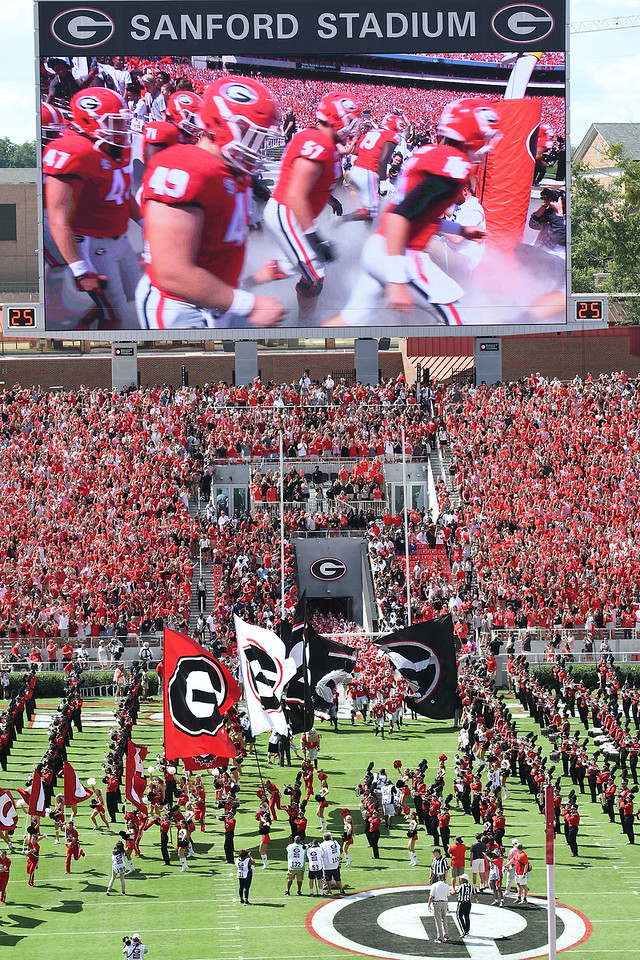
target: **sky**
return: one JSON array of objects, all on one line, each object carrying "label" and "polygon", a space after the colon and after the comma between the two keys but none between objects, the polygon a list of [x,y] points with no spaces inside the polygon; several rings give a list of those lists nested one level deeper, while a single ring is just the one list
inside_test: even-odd
[{"label": "sky", "polygon": [[[577,147],[592,122],[640,122],[640,25],[638,27],[573,35],[571,39],[571,61],[570,124],[572,145]],[[36,95],[35,91],[33,9],[28,0],[0,0],[0,136],[19,142],[35,138]],[[601,0],[570,0],[570,23],[576,23],[603,17],[640,16],[640,0],[611,0],[611,4],[603,4]]]}]

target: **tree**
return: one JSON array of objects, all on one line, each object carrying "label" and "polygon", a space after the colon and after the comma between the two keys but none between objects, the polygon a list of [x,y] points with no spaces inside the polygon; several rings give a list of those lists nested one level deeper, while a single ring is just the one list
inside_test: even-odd
[{"label": "tree", "polygon": [[28,141],[19,144],[13,143],[9,138],[0,138],[0,168],[23,168],[36,167],[36,141]]},{"label": "tree", "polygon": [[[614,178],[610,185],[605,186],[592,176],[583,164],[572,164],[572,202],[571,213],[572,285],[574,293],[640,293],[640,195],[640,164],[628,159],[619,145],[614,145],[609,152],[610,164],[620,170],[620,175]],[[640,299],[630,298],[627,304],[627,323],[640,323]]]}]

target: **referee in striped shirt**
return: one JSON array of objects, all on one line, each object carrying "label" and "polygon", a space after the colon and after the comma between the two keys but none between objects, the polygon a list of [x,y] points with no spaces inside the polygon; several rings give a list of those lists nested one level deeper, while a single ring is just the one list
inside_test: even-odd
[{"label": "referee in striped shirt", "polygon": [[443,856],[439,848],[433,848],[433,857],[430,869],[430,878],[429,883],[432,884],[440,880],[446,880],[450,864],[446,857]]},{"label": "referee in striped shirt", "polygon": [[462,874],[459,878],[459,885],[457,888],[457,909],[456,913],[457,919],[463,939],[469,933],[470,925],[471,899],[475,896],[475,903],[479,902],[478,892],[476,887],[472,885],[469,881],[468,875]]}]

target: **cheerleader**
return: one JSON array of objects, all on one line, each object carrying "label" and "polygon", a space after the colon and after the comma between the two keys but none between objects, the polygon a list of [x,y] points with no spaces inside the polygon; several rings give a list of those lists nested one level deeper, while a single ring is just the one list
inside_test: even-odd
[{"label": "cheerleader", "polygon": [[328,829],[325,817],[325,811],[329,804],[328,800],[326,799],[329,789],[325,782],[323,784],[315,798],[318,803],[317,810],[317,815],[320,821],[321,830],[324,832]]},{"label": "cheerleader", "polygon": [[31,824],[25,828],[28,836],[27,847],[27,851],[26,872],[29,879],[27,884],[31,887],[34,887],[34,876],[39,864],[40,848],[39,840],[42,838],[36,825]]},{"label": "cheerleader", "polygon": [[259,825],[258,829],[261,836],[261,840],[259,848],[259,852],[262,860],[262,868],[266,869],[268,865],[267,851],[270,841],[271,819],[270,815],[266,810],[260,811]]},{"label": "cheerleader", "polygon": [[343,810],[343,830],[342,839],[343,843],[342,848],[342,853],[345,860],[345,864],[348,866],[352,864],[352,861],[349,854],[349,849],[354,840],[354,828],[351,815],[348,810]]},{"label": "cheerleader", "polygon": [[415,852],[416,841],[418,836],[418,821],[415,812],[411,812],[409,816],[409,822],[407,830],[408,843],[407,848],[409,853],[410,865],[417,866],[419,862],[417,855]]},{"label": "cheerleader", "polygon": [[194,814],[192,809],[192,805],[189,802],[185,811],[184,818],[186,823],[186,827],[189,837],[189,844],[186,853],[187,858],[194,856],[193,839],[193,834],[195,831],[195,827]]},{"label": "cheerleader", "polygon": [[51,819],[53,820],[55,832],[55,837],[54,844],[60,844],[60,829],[65,827],[65,821],[64,800],[62,794],[58,794],[55,799],[56,801],[55,806],[51,814]]},{"label": "cheerleader", "polygon": [[125,817],[126,824],[123,836],[125,849],[125,856],[127,861],[129,874],[134,872],[133,858],[132,860],[136,842],[137,829],[131,818],[131,814],[129,812]]},{"label": "cheerleader", "polygon": [[181,872],[184,872],[188,870],[187,855],[190,844],[190,837],[186,821],[182,819],[177,834],[176,848],[179,859],[181,863]]},{"label": "cheerleader", "polygon": [[107,828],[107,832],[110,832],[110,826],[105,814],[105,806],[101,790],[96,787],[94,793],[94,797],[91,798],[90,803],[91,809],[92,807],[91,819],[93,823],[93,830],[99,829],[96,818],[101,817],[103,822]]}]

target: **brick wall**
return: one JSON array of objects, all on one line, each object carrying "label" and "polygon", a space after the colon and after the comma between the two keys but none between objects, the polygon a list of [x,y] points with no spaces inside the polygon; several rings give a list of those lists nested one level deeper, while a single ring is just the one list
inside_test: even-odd
[{"label": "brick wall", "polygon": [[585,376],[590,372],[593,376],[623,370],[632,377],[640,374],[640,357],[630,355],[629,328],[613,328],[605,331],[595,331],[583,336],[577,331],[568,336],[564,334],[558,335],[511,337],[503,339],[503,380],[516,380],[533,372],[538,372],[544,376],[570,379],[576,376]]},{"label": "brick wall", "polygon": [[[111,385],[111,356],[87,356],[51,357],[39,355],[25,356],[0,355],[0,379],[9,384],[19,383],[25,386],[40,385],[46,389],[56,386],[75,389],[82,384],[91,389]],[[151,356],[138,353],[138,363],[141,385],[161,383],[180,384],[182,365],[187,368],[190,384],[196,385],[223,380],[231,383],[234,367],[234,354],[214,354],[171,356]],[[353,353],[304,353],[258,355],[258,365],[264,381],[289,382],[297,381],[308,368],[311,379],[324,379],[329,371],[353,370],[355,362]],[[382,351],[379,355],[379,365],[385,378],[398,376],[402,371],[402,359],[398,351]]]}]

